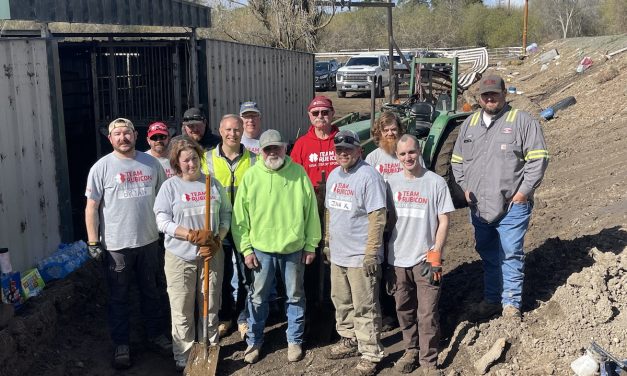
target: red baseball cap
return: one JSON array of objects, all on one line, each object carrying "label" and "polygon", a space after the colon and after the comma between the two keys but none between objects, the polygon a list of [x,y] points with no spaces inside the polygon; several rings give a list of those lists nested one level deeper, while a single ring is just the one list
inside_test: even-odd
[{"label": "red baseball cap", "polygon": [[324,96],[317,96],[313,98],[313,99],[310,103],[307,108],[307,111],[309,111],[313,108],[320,107],[327,108],[331,110],[334,110],[332,102],[328,97]]},{"label": "red baseball cap", "polygon": [[160,134],[164,135],[169,136],[168,128],[167,127],[164,123],[160,122],[155,122],[151,124],[150,124],[148,128],[148,136],[149,138],[156,134]]}]

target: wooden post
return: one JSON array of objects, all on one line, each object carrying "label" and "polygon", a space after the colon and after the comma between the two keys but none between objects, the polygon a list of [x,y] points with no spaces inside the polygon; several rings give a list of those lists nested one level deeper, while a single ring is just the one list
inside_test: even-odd
[{"label": "wooden post", "polygon": [[528,18],[528,0],[525,0],[524,8],[523,27],[523,31],[522,42],[523,54],[526,53],[527,41]]}]

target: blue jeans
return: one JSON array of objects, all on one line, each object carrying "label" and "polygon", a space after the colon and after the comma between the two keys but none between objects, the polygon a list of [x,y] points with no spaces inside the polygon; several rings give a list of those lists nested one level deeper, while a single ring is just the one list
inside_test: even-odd
[{"label": "blue jeans", "polygon": [[282,254],[266,253],[256,249],[254,251],[260,266],[253,271],[253,282],[251,286],[248,323],[247,344],[250,346],[263,344],[263,333],[269,312],[269,298],[274,285],[277,270],[284,283],[287,297],[286,304],[287,328],[287,342],[291,344],[302,344],[305,324],[304,318],[305,314],[306,300],[304,290],[304,278],[305,264],[301,263],[302,251],[298,251],[290,254]]},{"label": "blue jeans", "polygon": [[471,214],[471,218],[475,231],[476,249],[482,259],[484,271],[484,299],[491,303],[500,303],[504,305],[510,305],[520,309],[521,305],[524,274],[524,237],[527,231],[532,210],[534,204],[529,203],[512,204],[505,216],[497,222],[491,223],[485,223],[478,219],[475,215]]}]

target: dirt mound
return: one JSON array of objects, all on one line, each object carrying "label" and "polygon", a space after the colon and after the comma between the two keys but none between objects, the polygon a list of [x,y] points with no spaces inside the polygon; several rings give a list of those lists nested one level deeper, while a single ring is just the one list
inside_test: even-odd
[{"label": "dirt mound", "polygon": [[[461,375],[482,374],[469,366],[474,364],[489,351],[498,340],[504,338],[507,344],[502,354],[489,370],[493,375],[560,375],[569,374],[570,362],[582,354],[583,350],[594,340],[611,353],[620,354],[624,351],[627,332],[627,256],[622,254],[625,248],[615,252],[603,252],[594,247],[583,257],[593,264],[569,276],[565,284],[559,287],[548,301],[539,303],[540,307],[526,313],[522,324],[501,317],[477,326],[464,321],[456,328],[449,347],[440,354],[441,364]],[[550,264],[543,272],[549,275],[554,265]],[[559,240],[553,242],[558,245]]]}]

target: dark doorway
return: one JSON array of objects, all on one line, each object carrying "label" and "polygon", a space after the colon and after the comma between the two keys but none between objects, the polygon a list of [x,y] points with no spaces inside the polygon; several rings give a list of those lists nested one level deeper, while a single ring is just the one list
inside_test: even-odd
[{"label": "dark doorway", "polygon": [[154,121],[164,121],[174,133],[179,132],[182,113],[188,102],[189,53],[187,41],[135,42],[77,42],[59,44],[60,68],[72,211],[73,227],[75,238],[87,239],[84,223],[85,187],[90,167],[102,156],[112,151],[107,135],[106,128],[110,121],[118,117],[131,119],[139,133],[136,148],[139,152],[147,150],[146,134],[147,126]]}]

